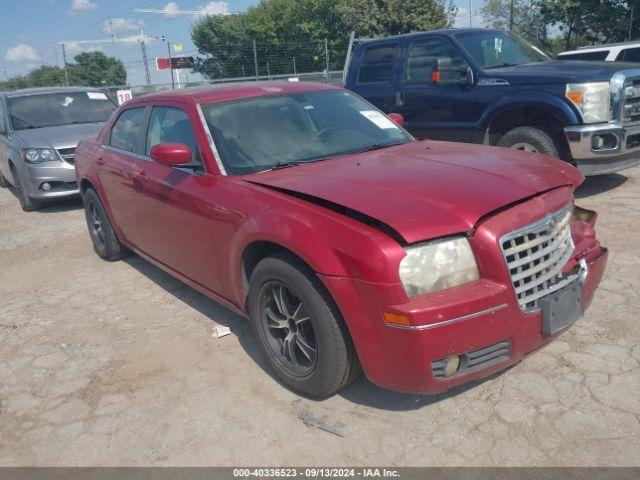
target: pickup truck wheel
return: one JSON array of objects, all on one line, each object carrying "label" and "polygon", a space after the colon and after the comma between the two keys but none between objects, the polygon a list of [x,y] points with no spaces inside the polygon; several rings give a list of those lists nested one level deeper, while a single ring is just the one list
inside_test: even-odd
[{"label": "pickup truck wheel", "polygon": [[83,195],[85,210],[85,215],[94,250],[103,260],[112,261],[122,258],[126,255],[127,251],[120,243],[116,236],[103,206],[97,194],[93,189],[89,188]]},{"label": "pickup truck wheel", "polygon": [[15,183],[15,191],[20,203],[22,210],[26,212],[30,212],[35,211],[41,208],[41,203],[37,200],[30,197],[25,190],[20,177],[16,170],[12,168],[12,172],[14,177]]},{"label": "pickup truck wheel", "polygon": [[328,397],[356,378],[359,371],[357,356],[347,329],[335,304],[326,290],[314,273],[305,265],[293,256],[277,254],[261,261],[255,268],[251,276],[249,296],[249,312],[262,350],[279,379],[289,387],[301,393],[315,397]]},{"label": "pickup truck wheel", "polygon": [[547,133],[537,128],[531,127],[519,127],[509,131],[500,138],[497,145],[503,147],[516,149],[531,152],[538,152],[552,157],[559,158],[560,156],[559,152],[560,150],[553,138]]}]

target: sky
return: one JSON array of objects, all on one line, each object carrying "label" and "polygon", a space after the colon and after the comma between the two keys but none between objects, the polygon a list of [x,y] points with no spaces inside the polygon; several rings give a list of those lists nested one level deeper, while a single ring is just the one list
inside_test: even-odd
[{"label": "sky", "polygon": [[[197,0],[0,0],[0,79],[26,73],[42,64],[63,66],[61,42],[66,42],[67,61],[71,62],[74,55],[87,50],[100,50],[123,61],[127,70],[127,82],[132,85],[141,85],[145,83],[145,77],[139,40],[142,28],[146,37],[158,37],[164,34],[172,45],[178,44],[182,45],[181,55],[197,54],[196,48],[190,39],[190,26],[198,16],[171,14],[177,10],[201,11],[211,13],[232,13],[245,11],[249,6],[257,4],[259,0],[229,0],[219,1]],[[153,62],[155,57],[167,55],[167,44],[148,38],[146,42],[152,83],[170,82],[169,72],[157,71]],[[455,0],[455,4],[459,7],[456,26],[469,26],[469,0]],[[474,10],[474,26],[480,26],[481,22],[478,12],[482,5],[483,0],[474,0],[473,4]],[[102,40],[111,38],[124,41],[95,44],[75,43],[90,40]],[[135,8],[163,10],[163,13],[135,13]]]}]

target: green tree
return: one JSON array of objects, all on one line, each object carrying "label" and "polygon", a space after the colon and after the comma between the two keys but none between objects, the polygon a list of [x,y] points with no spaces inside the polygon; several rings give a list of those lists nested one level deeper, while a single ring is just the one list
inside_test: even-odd
[{"label": "green tree", "polygon": [[481,11],[485,24],[489,27],[512,31],[521,36],[534,43],[545,44],[547,40],[547,26],[542,19],[540,12],[540,2],[536,1],[520,0],[485,0],[484,4]]},{"label": "green tree", "polygon": [[298,72],[323,71],[326,67],[326,53],[328,49],[330,69],[341,69],[344,63],[350,30],[355,29],[358,36],[383,36],[406,32],[444,27],[451,24],[455,10],[450,4],[432,0],[261,0],[257,6],[249,8],[245,13],[228,16],[209,16],[196,23],[192,28],[192,39],[203,56],[197,60],[196,69],[211,78],[242,76],[250,76],[255,74],[253,41],[255,43],[260,75]]},{"label": "green tree", "polygon": [[[564,41],[564,49],[571,49],[586,44],[596,44],[610,42],[623,41],[628,39],[630,22],[635,24],[635,29],[632,28],[632,33],[638,34],[638,26],[637,21],[640,16],[640,2],[636,1],[612,0],[542,0],[540,4],[541,15],[544,22],[558,26]],[[633,17],[631,12],[633,7]]]},{"label": "green tree", "polygon": [[10,90],[33,87],[40,87],[64,85],[65,81],[64,71],[62,68],[55,66],[41,66],[24,75],[16,76],[8,79],[0,83],[0,90]]},{"label": "green tree", "polygon": [[448,27],[452,24],[456,13],[456,9],[451,2],[443,2],[435,0],[354,0],[342,2],[340,7],[345,23],[350,30],[355,30],[358,36],[365,37],[375,37],[401,34],[416,31],[429,30]]},{"label": "green tree", "polygon": [[114,57],[109,57],[101,52],[96,51],[94,52],[84,52],[74,57],[75,63],[67,65],[69,80],[70,85],[89,86],[98,87],[108,85],[122,85],[126,84],[126,71],[122,62]]}]

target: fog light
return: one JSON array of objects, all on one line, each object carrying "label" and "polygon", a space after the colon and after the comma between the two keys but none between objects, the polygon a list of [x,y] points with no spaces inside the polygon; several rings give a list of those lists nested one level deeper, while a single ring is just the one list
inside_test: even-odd
[{"label": "fog light", "polygon": [[41,189],[44,191],[50,191],[52,187],[51,187],[50,183],[46,182],[41,185]]},{"label": "fog light", "polygon": [[605,150],[613,150],[617,149],[619,145],[619,141],[618,136],[612,133],[607,133],[603,134],[597,134],[592,137],[592,148],[594,151]]},{"label": "fog light", "polygon": [[460,357],[458,356],[453,356],[446,360],[444,371],[446,377],[448,377],[452,376],[458,371],[460,364]]}]

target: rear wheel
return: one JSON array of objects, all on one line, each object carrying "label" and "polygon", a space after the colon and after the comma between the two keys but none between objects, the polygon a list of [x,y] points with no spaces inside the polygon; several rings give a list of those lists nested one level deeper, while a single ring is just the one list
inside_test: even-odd
[{"label": "rear wheel", "polygon": [[271,366],[282,381],[296,391],[316,397],[329,397],[356,377],[360,371],[357,356],[347,329],[335,304],[313,272],[305,265],[293,256],[279,254],[262,260],[251,274],[249,300],[249,311],[262,350]]},{"label": "rear wheel", "polygon": [[499,140],[497,144],[498,146],[520,150],[530,152],[541,153],[552,157],[559,158],[561,149],[556,139],[543,130],[533,127],[517,127],[504,134]]},{"label": "rear wheel", "polygon": [[84,192],[83,197],[85,209],[85,215],[89,231],[95,252],[103,259],[109,261],[117,260],[126,256],[127,250],[121,244],[117,238],[114,230],[111,225],[103,205],[94,189],[89,188]]},{"label": "rear wheel", "polygon": [[36,211],[41,208],[41,204],[38,200],[31,198],[28,194],[25,189],[21,178],[16,169],[12,168],[12,173],[14,178],[16,195],[17,195],[22,209],[26,212]]}]

